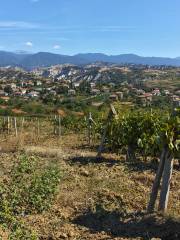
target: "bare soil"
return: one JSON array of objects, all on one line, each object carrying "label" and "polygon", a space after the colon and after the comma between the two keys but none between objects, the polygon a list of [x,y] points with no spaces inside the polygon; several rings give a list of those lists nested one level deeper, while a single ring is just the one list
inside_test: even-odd
[{"label": "bare soil", "polygon": [[60,138],[49,137],[32,141],[29,139],[21,141],[18,138],[10,137],[0,142],[1,149],[0,158],[0,180],[7,178],[13,164],[18,158],[20,154],[25,153],[29,155],[36,155],[43,165],[52,162],[57,164],[63,173],[63,177],[59,187],[59,193],[53,204],[49,210],[41,214],[31,215],[27,215],[21,218],[29,227],[37,232],[40,239],[46,240],[67,239],[73,240],[100,239],[108,240],[113,239],[117,240],[124,239],[180,239],[180,222],[177,217],[180,216],[180,190],[179,186],[180,178],[180,172],[176,161],[171,186],[170,197],[167,216],[157,213],[150,215],[146,214],[146,208],[156,169],[158,165],[156,161],[141,162],[140,160],[135,162],[126,162],[124,156],[120,156],[115,154],[103,154],[103,158],[99,159],[96,158],[96,146],[92,148],[88,147],[84,138],[73,134],[69,134]]}]

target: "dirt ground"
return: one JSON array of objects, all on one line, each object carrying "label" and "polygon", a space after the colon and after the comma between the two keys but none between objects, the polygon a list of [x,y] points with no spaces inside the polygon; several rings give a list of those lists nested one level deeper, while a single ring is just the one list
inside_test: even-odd
[{"label": "dirt ground", "polygon": [[0,178],[2,179],[7,176],[13,164],[21,153],[38,156],[42,164],[47,164],[50,162],[56,163],[64,174],[59,186],[59,193],[50,209],[42,214],[31,215],[27,215],[21,218],[29,227],[37,232],[40,239],[44,240],[67,239],[74,240],[99,239],[108,240],[113,239],[117,240],[124,239],[180,239],[180,221],[177,219],[180,214],[180,190],[179,186],[180,178],[180,172],[177,164],[175,163],[173,174],[167,217],[162,216],[161,213],[148,215],[145,213],[157,165],[157,161],[149,162],[126,162],[124,156],[119,156],[115,154],[104,154],[102,159],[96,159],[96,147],[88,147],[84,138],[73,134],[71,134],[58,138],[45,138],[34,141],[18,139],[14,137],[10,137],[5,139],[0,142],[1,151],[0,156]]}]

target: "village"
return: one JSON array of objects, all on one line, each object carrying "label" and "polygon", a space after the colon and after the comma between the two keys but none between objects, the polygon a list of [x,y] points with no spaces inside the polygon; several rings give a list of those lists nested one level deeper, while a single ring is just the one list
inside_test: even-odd
[{"label": "village", "polygon": [[[67,65],[63,65],[53,66],[48,68],[34,69],[32,71],[28,71],[18,68],[0,68],[0,98],[2,103],[7,103],[11,99],[20,99],[25,102],[36,101],[41,101],[48,102],[48,99],[55,100],[61,102],[70,99],[71,102],[76,101],[82,102],[90,99],[92,106],[99,106],[105,102],[114,102],[118,101],[122,102],[129,102],[144,107],[150,106],[159,101],[169,104],[174,101],[177,107],[180,105],[180,92],[179,83],[172,87],[169,83],[162,87],[163,77],[167,79],[172,71],[168,69],[164,70],[147,67],[138,66],[138,71],[143,72],[142,79],[136,77],[137,66],[133,68],[130,66],[107,66],[94,64],[83,67],[79,67],[65,64]],[[157,85],[150,87],[147,86],[149,81],[154,82],[159,78],[159,86]],[[177,80],[179,76],[179,69],[173,69],[174,73],[175,71]]]}]

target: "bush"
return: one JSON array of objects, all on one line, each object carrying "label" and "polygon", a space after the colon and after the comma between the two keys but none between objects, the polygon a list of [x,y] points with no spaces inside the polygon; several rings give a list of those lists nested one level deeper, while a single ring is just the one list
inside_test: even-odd
[{"label": "bush", "polygon": [[34,209],[35,211],[40,212],[49,208],[52,201],[56,192],[57,192],[57,186],[59,182],[60,176],[58,169],[52,167],[48,169],[40,176],[35,175],[32,180],[30,186],[28,190],[29,190],[28,202],[26,203],[28,204],[30,209]]},{"label": "bush", "polygon": [[28,214],[34,212],[41,212],[49,207],[57,191],[58,184],[60,180],[61,175],[59,170],[53,166],[43,169],[43,171],[37,170],[38,163],[36,158],[32,157],[22,156],[17,166],[14,167],[11,174],[11,179],[9,183],[8,197],[11,202],[12,210],[13,208],[14,213]]},{"label": "bush", "polygon": [[34,233],[32,233],[19,221],[19,217],[22,216],[33,213],[39,213],[46,210],[50,207],[53,200],[57,194],[58,186],[61,176],[61,174],[58,168],[54,166],[49,166],[45,169],[38,169],[38,159],[34,157],[28,157],[24,155],[20,157],[18,164],[14,165],[13,169],[11,171],[10,177],[0,188],[0,223],[6,226],[12,233],[10,239],[37,239]]}]

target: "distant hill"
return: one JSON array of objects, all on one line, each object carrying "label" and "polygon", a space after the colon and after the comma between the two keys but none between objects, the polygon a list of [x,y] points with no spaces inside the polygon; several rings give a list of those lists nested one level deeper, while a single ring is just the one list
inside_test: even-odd
[{"label": "distant hill", "polygon": [[113,55],[109,55],[94,53],[96,54],[90,53],[86,54],[79,54],[75,56],[81,57],[81,58],[86,60],[87,61],[101,61],[120,64],[126,63],[129,64],[135,64],[154,65],[165,65],[176,66],[180,66],[180,58],[172,58],[154,57],[143,57],[133,54],[129,54]]},{"label": "distant hill", "polygon": [[62,64],[67,63],[80,65],[78,64],[84,64],[84,60],[79,57],[73,56],[62,55],[45,52],[40,52],[32,55],[30,55],[28,56],[21,61],[20,60],[20,65],[24,67],[30,68],[35,67],[45,67],[58,64]]},{"label": "distant hill", "polygon": [[29,56],[29,54],[23,53],[15,53],[3,51],[0,51],[0,66],[2,67],[11,65],[9,66],[19,66],[22,61],[23,63],[23,60]]},{"label": "distant hill", "polygon": [[63,64],[67,63],[76,65],[87,64],[97,62],[102,62],[120,64],[133,64],[156,65],[163,65],[176,66],[180,66],[180,57],[174,58],[152,57],[143,57],[133,54],[110,55],[100,54],[102,53],[96,53],[78,54],[73,56],[63,55],[46,52],[41,52],[33,54],[31,53],[15,53],[3,51],[0,51],[0,67],[9,66],[19,66],[25,68],[46,67],[58,64]]}]

